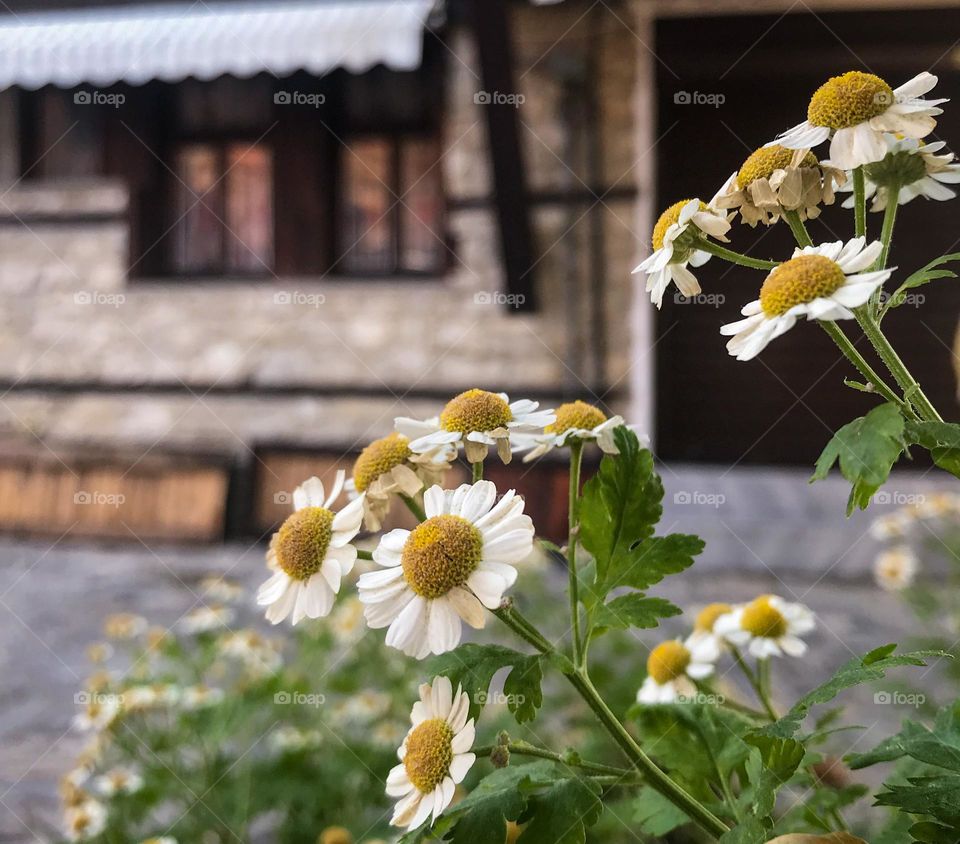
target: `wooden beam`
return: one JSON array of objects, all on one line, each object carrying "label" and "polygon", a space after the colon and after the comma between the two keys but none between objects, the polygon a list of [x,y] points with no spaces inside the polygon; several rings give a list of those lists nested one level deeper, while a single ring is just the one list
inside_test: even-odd
[{"label": "wooden beam", "polygon": [[518,297],[519,307],[510,307],[510,312],[536,310],[533,245],[526,181],[520,138],[518,108],[512,95],[517,93],[507,0],[468,0],[468,12],[477,43],[483,93],[488,95],[481,107],[485,112],[492,165],[502,258],[505,270],[507,292]]}]

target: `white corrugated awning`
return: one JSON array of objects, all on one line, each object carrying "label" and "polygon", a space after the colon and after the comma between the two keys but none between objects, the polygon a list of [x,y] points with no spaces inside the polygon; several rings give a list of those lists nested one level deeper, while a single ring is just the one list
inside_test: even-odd
[{"label": "white corrugated awning", "polygon": [[245,78],[264,71],[281,77],[301,69],[319,75],[341,66],[357,73],[379,63],[398,70],[414,69],[421,61],[423,29],[436,0],[276,0],[272,2],[191,3],[3,15],[0,24],[0,89],[15,85],[33,89],[48,84],[69,88],[82,83],[107,86],[121,81],[137,85],[155,79],[173,82],[189,77],[208,79],[227,74]]}]

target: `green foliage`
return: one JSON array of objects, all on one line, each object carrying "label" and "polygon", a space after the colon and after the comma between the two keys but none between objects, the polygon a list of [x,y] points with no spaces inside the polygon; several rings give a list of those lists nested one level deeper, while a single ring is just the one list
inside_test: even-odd
[{"label": "green foliage", "polygon": [[864,416],[854,420],[837,431],[818,459],[811,482],[826,478],[830,470],[839,459],[840,472],[851,484],[851,491],[847,506],[847,515],[851,514],[856,506],[865,510],[873,495],[886,481],[893,466],[900,457],[906,446],[904,435],[904,420],[898,407],[892,403],[886,403],[875,408]]},{"label": "green foliage", "polygon": [[681,614],[682,610],[666,599],[646,596],[641,593],[633,592],[615,598],[605,604],[599,605],[593,616],[593,634],[597,635],[607,629],[626,629],[631,627],[643,629],[658,627],[660,619]]},{"label": "green foliage", "polygon": [[546,788],[530,795],[526,815],[529,819],[519,839],[520,844],[583,844],[586,838],[586,828],[596,823],[603,809],[600,799],[600,787],[592,781],[580,778],[568,777],[551,782]]},{"label": "green foliage", "polygon": [[471,699],[471,714],[476,718],[487,699],[492,678],[500,670],[507,667],[511,669],[504,682],[504,691],[509,709],[520,723],[532,720],[542,704],[542,657],[538,655],[526,655],[502,646],[466,643],[448,653],[435,657],[428,662],[426,673],[431,677],[439,675],[447,676],[455,688],[460,685]]},{"label": "green foliage", "polygon": [[935,259],[920,269],[911,274],[895,291],[889,298],[880,313],[880,319],[891,309],[901,306],[905,301],[905,291],[919,287],[938,279],[956,277],[956,273],[950,270],[939,268],[948,263],[960,260],[960,253],[949,253]]},{"label": "green foliage", "polygon": [[912,421],[906,423],[905,432],[908,443],[917,444],[930,451],[932,457],[937,466],[951,473],[956,477],[960,477],[960,425],[955,423]]},{"label": "green foliage", "polygon": [[652,836],[663,836],[689,822],[688,816],[665,797],[652,788],[644,787],[639,792],[633,803],[634,815],[634,821],[638,826],[640,831]]},{"label": "green foliage", "polygon": [[862,657],[853,658],[843,665],[830,680],[814,689],[803,697],[779,720],[757,730],[755,734],[785,739],[793,737],[800,728],[802,722],[813,706],[829,702],[844,689],[883,678],[887,670],[904,665],[925,666],[924,658],[935,656],[946,656],[942,652],[923,651],[894,655],[895,643],[872,650]]}]

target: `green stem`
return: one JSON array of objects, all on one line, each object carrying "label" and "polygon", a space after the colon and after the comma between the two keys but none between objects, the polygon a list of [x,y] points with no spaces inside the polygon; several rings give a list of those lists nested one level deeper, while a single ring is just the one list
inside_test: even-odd
[{"label": "green stem", "polygon": [[[524,741],[509,741],[505,746],[513,754],[531,756],[550,760],[569,767],[576,767],[594,773],[623,777],[629,777],[633,775],[633,771],[579,759],[572,759],[569,754],[560,754],[545,748],[541,748]],[[481,757],[488,756],[497,745],[473,747],[472,752]]]},{"label": "green stem", "polygon": [[483,479],[483,463],[484,462],[481,461],[471,464],[472,472],[472,482],[475,483]]},{"label": "green stem", "polygon": [[679,808],[706,831],[718,839],[729,830],[725,823],[660,769],[640,747],[603,700],[591,682],[585,669],[577,668],[559,652],[508,602],[494,613],[520,636],[554,661],[559,667],[633,765],[641,774],[649,785]]},{"label": "green stem", "polygon": [[778,266],[779,262],[754,258],[725,248],[712,241],[704,241],[698,244],[698,248],[713,255],[728,261],[732,263],[756,269],[771,270]]},{"label": "green stem", "polygon": [[372,552],[364,549],[357,549],[357,558],[365,560],[373,560]]},{"label": "green stem", "polygon": [[568,511],[568,535],[567,552],[569,583],[569,595],[573,642],[573,656],[575,665],[579,667],[584,665],[585,655],[581,633],[579,599],[579,588],[576,555],[579,533],[579,495],[583,445],[582,440],[574,439],[570,443],[570,461]]},{"label": "green stem", "polygon": [[425,512],[419,503],[409,496],[400,493],[399,496],[410,511],[420,522],[426,521],[426,516]]},{"label": "green stem", "polygon": [[759,691],[764,709],[772,720],[776,721],[779,717],[771,702],[770,691],[771,685],[770,678],[771,658],[767,658],[758,660],[758,670],[757,674]]},{"label": "green stem", "polygon": [[865,188],[864,174],[862,166],[854,169],[852,175],[855,217],[855,236],[861,237],[866,235],[866,211]]},{"label": "green stem", "polygon": [[819,320],[820,325],[835,343],[844,355],[863,376],[874,389],[887,400],[892,402],[904,409],[908,407],[904,402],[883,380],[857,350],[853,344],[836,322],[831,321]]},{"label": "green stem", "polygon": [[[753,672],[744,659],[738,648],[731,646],[731,652],[737,665],[747,679],[761,704],[768,718],[772,721],[778,720],[777,714],[773,708],[767,695],[763,688],[762,680],[760,675]],[[764,661],[760,661],[761,666]]]},{"label": "green stem", "polygon": [[898,209],[898,197],[900,186],[899,182],[893,181],[887,188],[887,196],[888,200],[885,209],[881,233],[881,242],[883,247],[879,257],[872,268],[874,270],[881,270],[886,267],[891,245],[892,237]]},{"label": "green stem", "polygon": [[793,234],[795,239],[800,247],[812,246],[813,242],[804,224],[796,210],[784,210],[782,215],[788,224]]},{"label": "green stem", "polygon": [[905,401],[914,405],[923,419],[929,421],[943,421],[941,417],[890,343],[885,336],[868,304],[853,311],[865,334],[892,375],[903,392]]}]

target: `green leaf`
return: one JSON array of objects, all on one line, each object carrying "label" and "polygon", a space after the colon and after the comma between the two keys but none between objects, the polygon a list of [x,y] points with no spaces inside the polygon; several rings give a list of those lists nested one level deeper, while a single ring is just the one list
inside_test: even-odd
[{"label": "green leaf", "polygon": [[847,507],[848,517],[855,507],[866,509],[872,496],[887,479],[891,470],[906,446],[904,439],[904,420],[897,406],[892,403],[886,403],[875,408],[864,416],[854,420],[841,428],[831,439],[817,461],[811,482],[826,478],[833,465],[839,460],[841,473],[852,485]]},{"label": "green leaf", "polygon": [[955,423],[933,422],[921,422],[907,421],[905,431],[905,435],[908,442],[917,444],[929,450],[936,465],[951,473],[956,477],[960,477],[960,425]]},{"label": "green leaf", "polygon": [[681,614],[682,610],[666,599],[646,596],[638,592],[632,592],[613,599],[596,610],[593,617],[593,635],[598,635],[608,629],[627,629],[633,627],[643,629],[657,628],[660,619]]},{"label": "green leaf", "polygon": [[598,585],[614,582],[618,573],[631,569],[636,563],[633,547],[639,542],[653,535],[654,527],[661,517],[663,489],[661,481],[655,472],[651,452],[641,449],[637,435],[622,425],[613,434],[620,454],[604,456],[596,475],[584,485],[580,509],[580,533],[582,545],[592,554],[596,562]]},{"label": "green leaf", "polygon": [[957,840],[957,830],[953,829],[928,821],[924,821],[912,825],[909,830],[910,835],[917,841],[926,844],[956,844]]},{"label": "green leaf", "polygon": [[640,831],[652,836],[661,837],[677,828],[690,822],[688,816],[665,797],[652,788],[643,787],[633,802],[634,814],[634,821],[639,825]]},{"label": "green leaf", "polygon": [[887,645],[872,651],[861,657],[851,659],[840,668],[829,681],[819,686],[800,699],[787,714],[774,723],[757,729],[754,734],[786,739],[794,736],[811,708],[815,705],[828,702],[844,689],[883,678],[886,671],[892,668],[906,665],[925,666],[924,658],[947,656],[943,651],[922,651],[893,655],[896,645]]},{"label": "green leaf", "polygon": [[719,839],[720,844],[765,844],[769,839],[770,827],[758,818],[746,818],[743,822],[739,823]]},{"label": "green leaf", "polygon": [[517,821],[527,804],[526,790],[537,784],[548,784],[556,779],[554,763],[543,761],[534,763],[497,769],[487,776],[460,802],[446,812],[444,817],[457,822],[451,840],[457,844],[503,844],[506,838],[506,821]]},{"label": "green leaf", "polygon": [[913,777],[908,779],[907,784],[885,784],[885,790],[876,795],[875,805],[892,806],[913,814],[927,815],[954,828],[955,835],[960,833],[960,775],[939,775],[928,777]]},{"label": "green leaf", "polygon": [[542,664],[540,655],[526,655],[502,646],[467,643],[449,652],[431,659],[427,665],[428,676],[446,675],[455,687],[459,684],[471,699],[471,714],[476,717],[488,698],[490,682],[497,671],[506,667],[512,668],[503,685],[509,709],[520,724],[533,719],[542,704]]},{"label": "green leaf", "polygon": [[603,808],[600,798],[600,787],[591,781],[577,778],[565,778],[552,783],[546,788],[529,797],[527,809],[522,818],[526,824],[519,838],[519,844],[583,844],[586,838],[586,828],[597,822]]},{"label": "green leaf", "polygon": [[890,310],[903,304],[905,291],[924,285],[934,280],[942,278],[956,277],[956,273],[950,270],[936,268],[947,263],[960,260],[960,253],[949,253],[935,259],[909,276],[895,291],[890,297],[880,313],[880,319]]},{"label": "green leaf", "polygon": [[776,795],[780,788],[788,782],[803,761],[805,750],[802,743],[792,738],[775,738],[765,735],[754,734],[746,736],[745,742],[753,747],[746,765],[749,783],[740,798],[741,804],[752,817],[765,818],[772,813],[776,800]]},{"label": "green leaf", "polygon": [[859,769],[881,762],[891,761],[907,756],[924,763],[949,770],[960,774],[960,700],[939,710],[932,730],[921,724],[907,720],[899,733],[884,740],[871,751],[850,755],[848,762],[851,768]]}]

